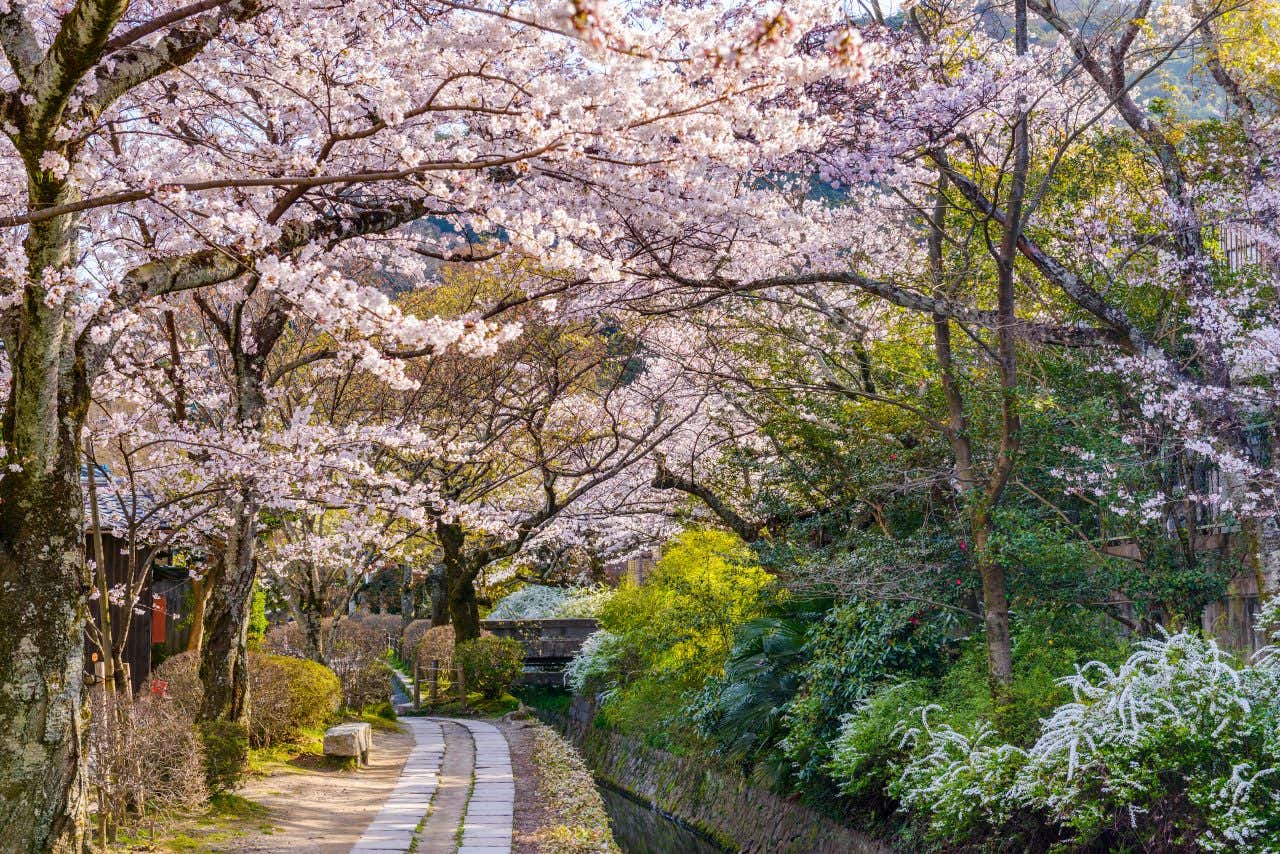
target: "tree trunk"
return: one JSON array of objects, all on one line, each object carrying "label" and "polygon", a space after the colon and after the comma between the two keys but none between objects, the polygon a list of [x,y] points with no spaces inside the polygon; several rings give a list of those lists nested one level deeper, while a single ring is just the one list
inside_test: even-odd
[{"label": "tree trunk", "polygon": [[248,487],[242,489],[233,507],[233,522],[229,532],[219,572],[210,579],[211,590],[206,607],[204,626],[204,641],[199,670],[203,691],[202,705],[198,717],[200,721],[223,720],[247,722],[248,704],[248,685],[246,640],[256,568],[255,556],[257,503]]},{"label": "tree trunk", "polygon": [[449,582],[448,610],[454,629],[455,644],[480,637],[480,621],[474,585],[471,576],[466,571],[461,571]]},{"label": "tree trunk", "polygon": [[[0,838],[6,851],[80,854],[87,801],[83,765],[85,715],[82,703],[85,635],[91,579],[86,562],[80,473],[82,428],[91,395],[84,351],[61,299],[47,300],[46,273],[67,271],[75,264],[75,219],[66,216],[31,225],[24,240],[28,275],[19,305],[0,328],[11,375],[1,429],[7,470],[0,481]],[[28,205],[32,210],[76,200],[74,186],[31,168]]]},{"label": "tree trunk", "polygon": [[979,511],[971,515],[975,562],[981,579],[983,612],[988,658],[988,676],[993,698],[996,702],[997,711],[1008,702],[1013,676],[1009,613],[1005,571],[990,546],[993,527],[989,514]]},{"label": "tree trunk", "polygon": [[412,567],[406,562],[402,568],[401,605],[401,635],[415,616],[415,590]]},{"label": "tree trunk", "polygon": [[203,642],[203,635],[206,606],[210,589],[205,579],[201,578],[192,580],[193,602],[193,610],[190,622],[190,632],[185,650],[191,652],[200,652]]},{"label": "tree trunk", "polygon": [[304,653],[307,658],[320,664],[327,665],[322,616],[318,610],[310,603],[302,602],[296,611],[295,615],[298,620],[302,634],[304,646]]},{"label": "tree trunk", "polygon": [[[84,557],[83,510],[79,477],[79,432],[83,411],[53,417],[48,454],[14,455],[11,450],[24,448],[21,433],[32,425],[15,424],[33,413],[13,407],[23,380],[17,370],[5,424],[11,459],[22,459],[27,469],[7,473],[0,482],[0,837],[5,851],[80,854],[87,797],[82,761],[87,719],[82,705],[85,633],[91,580]],[[48,371],[56,372],[56,359]]]},{"label": "tree trunk", "polygon": [[433,627],[438,626],[448,625],[450,621],[447,590],[445,582],[444,568],[438,564],[432,570],[428,581],[430,600],[430,622]]}]

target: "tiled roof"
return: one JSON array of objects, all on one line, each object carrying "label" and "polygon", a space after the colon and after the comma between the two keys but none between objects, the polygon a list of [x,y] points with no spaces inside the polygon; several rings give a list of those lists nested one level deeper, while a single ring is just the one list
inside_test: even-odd
[{"label": "tiled roof", "polygon": [[[100,466],[96,479],[98,514],[101,527],[104,532],[127,529],[131,518],[137,519],[150,513],[155,505],[155,497],[148,493],[138,493],[136,506],[127,490],[121,489],[119,495],[113,490],[110,478],[110,470],[104,466]],[[93,520],[90,501],[88,466],[81,466],[81,486],[84,505],[84,525],[86,531],[92,530]],[[152,526],[157,520],[148,518],[148,524]]]}]

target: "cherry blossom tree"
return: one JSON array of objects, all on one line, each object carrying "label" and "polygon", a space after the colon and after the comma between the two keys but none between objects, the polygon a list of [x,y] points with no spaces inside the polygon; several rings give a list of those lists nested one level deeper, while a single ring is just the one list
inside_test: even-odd
[{"label": "cherry blossom tree", "polygon": [[[318,315],[335,330],[359,330],[387,350],[449,347],[467,336],[463,325],[399,316],[378,294],[335,272],[382,234],[425,242],[400,227],[429,215],[453,224],[426,240],[425,253],[453,258],[461,235],[500,233],[508,244],[599,281],[623,279],[615,247],[624,222],[679,212],[686,223],[717,209],[740,173],[792,150],[813,134],[800,85],[830,71],[847,76],[862,73],[857,39],[832,39],[830,51],[803,54],[793,48],[829,10],[798,2],[772,8],[657,6],[624,11],[589,5],[531,3],[514,7],[427,2],[194,1],[77,0],[50,4],[6,3],[0,15],[0,45],[5,53],[3,129],[11,147],[6,152],[4,344],[11,378],[3,431],[8,470],[0,485],[0,585],[5,601],[0,647],[0,764],[5,792],[0,819],[18,849],[78,851],[84,802],[80,770],[81,636],[90,586],[81,553],[80,435],[92,388],[118,338],[138,316],[187,291],[217,290],[226,299],[267,293]],[[252,427],[262,405],[249,380],[265,372],[264,344],[285,325],[286,312],[266,310],[245,327],[238,316],[227,329],[240,384],[233,415]],[[256,498],[244,491],[231,497],[226,566],[251,563]],[[248,588],[241,577],[210,600],[206,638],[232,636]],[[216,691],[205,714],[234,715],[233,692]],[[738,207],[759,223],[777,203]],[[351,350],[379,360],[365,344]]]},{"label": "cherry blossom tree", "polygon": [[[669,252],[662,228],[635,235],[644,257],[672,283],[647,310],[664,311],[748,298],[806,313],[813,319],[797,333],[820,379],[812,391],[874,397],[857,365],[858,335],[878,333],[877,319],[887,308],[927,319],[946,401],[945,412],[931,422],[952,445],[952,483],[968,509],[975,564],[981,575],[992,681],[998,690],[1009,682],[1006,571],[991,548],[993,517],[1018,462],[1025,404],[1018,362],[1025,346],[1097,349],[1098,365],[1145,395],[1144,413],[1181,437],[1181,452],[1208,457],[1221,473],[1221,487],[1198,499],[1242,520],[1255,566],[1275,560],[1272,480],[1246,425],[1275,406],[1259,388],[1271,370],[1273,266],[1267,265],[1275,219],[1270,165],[1275,97],[1232,54],[1221,34],[1243,7],[1233,4],[1179,6],[1142,3],[1067,11],[1035,2],[997,11],[947,3],[917,4],[901,27],[868,29],[878,63],[870,81],[815,84],[811,92],[836,120],[822,146],[791,159],[796,210],[824,207],[823,224],[797,245],[791,273],[778,243],[765,256],[775,269],[765,276],[751,266],[757,244],[708,225],[705,252]],[[1000,428],[994,448],[977,449],[953,356],[956,330],[981,344],[999,375]],[[1226,116],[1199,125],[1150,92],[1165,68],[1190,56],[1203,64],[1205,76],[1224,97]],[[668,468],[659,483],[703,498],[733,529],[755,536],[761,528],[692,476]],[[1183,483],[1181,494],[1147,504],[1145,513],[1172,513],[1191,486]],[[850,370],[822,348],[834,338],[849,347]],[[1168,308],[1154,315],[1148,308],[1154,293]],[[1039,19],[1034,46],[1026,14]],[[1144,445],[1137,425],[1129,441]]]}]

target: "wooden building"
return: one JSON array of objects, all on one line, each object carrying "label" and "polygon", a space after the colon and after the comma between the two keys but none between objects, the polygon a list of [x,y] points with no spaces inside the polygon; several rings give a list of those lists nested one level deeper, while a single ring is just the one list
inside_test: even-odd
[{"label": "wooden building", "polygon": [[[118,634],[122,626],[129,625],[121,660],[129,665],[133,691],[137,692],[150,675],[154,658],[160,659],[184,650],[188,632],[181,620],[191,583],[185,571],[170,566],[171,554],[161,551],[146,569],[137,599],[109,606],[113,634]],[[134,509],[123,505],[107,490],[109,472],[101,472],[96,483],[103,566],[107,588],[129,589],[137,581],[131,576],[131,566],[141,566],[146,558],[140,547],[135,561],[130,561],[130,544],[120,534],[129,528],[128,512]],[[100,618],[100,601],[90,601],[90,625],[85,638],[85,669],[90,674],[101,653],[95,640]],[[85,501],[85,555],[92,560],[96,547],[92,508],[88,506],[88,469],[82,472]]]}]

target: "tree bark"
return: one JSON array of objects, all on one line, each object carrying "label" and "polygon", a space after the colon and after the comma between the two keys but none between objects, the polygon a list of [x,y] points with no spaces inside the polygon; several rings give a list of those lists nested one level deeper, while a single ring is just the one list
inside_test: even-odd
[{"label": "tree bark", "polygon": [[428,580],[430,600],[430,622],[433,627],[438,626],[448,625],[450,621],[450,615],[448,605],[448,593],[445,581],[445,573],[443,565],[437,565],[432,569]]},{"label": "tree bark", "polygon": [[204,639],[199,672],[204,693],[198,717],[200,721],[223,720],[247,722],[248,706],[248,685],[246,639],[256,570],[255,552],[258,505],[251,489],[244,486],[233,504],[233,522],[229,531],[219,571],[210,580],[210,591],[204,620]]},{"label": "tree bark", "polygon": [[1009,610],[1005,570],[990,547],[990,540],[994,530],[989,514],[983,511],[971,513],[974,554],[982,585],[983,615],[987,649],[989,679],[993,697],[999,706],[1007,702],[1013,678]]},{"label": "tree bark", "polygon": [[323,665],[327,665],[326,654],[326,646],[324,642],[323,619],[321,612],[313,604],[302,599],[295,609],[295,617],[298,621],[302,634],[304,646],[304,653],[307,658]]},{"label": "tree bark", "polygon": [[203,635],[206,607],[209,594],[209,586],[205,578],[192,579],[193,609],[190,622],[191,626],[186,648],[190,652],[200,652],[203,644]]},{"label": "tree bark", "polygon": [[478,638],[481,633],[477,599],[473,579],[468,571],[461,569],[448,583],[448,611],[454,630],[455,644]]},{"label": "tree bark", "polygon": [[[7,473],[0,482],[0,835],[6,851],[80,854],[87,797],[82,765],[87,720],[82,706],[85,634],[91,578],[84,558],[83,511],[80,483],[80,433],[88,391],[82,377],[59,376],[58,345],[46,352],[40,371],[33,371],[31,350],[14,354],[16,363],[28,362],[26,370],[15,370],[3,427],[10,460],[21,460],[25,468]],[[49,419],[22,402],[35,382],[48,382],[47,396],[60,404]],[[61,380],[64,392],[60,399],[56,388]]]},{"label": "tree bark", "polygon": [[415,617],[415,590],[412,567],[407,562],[402,565],[401,606],[401,633]]}]

